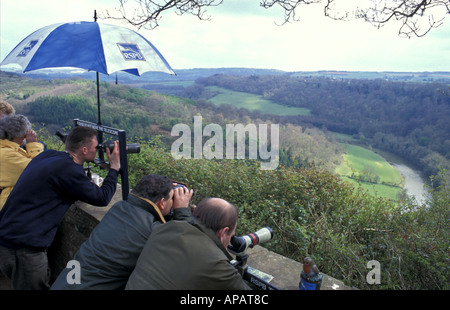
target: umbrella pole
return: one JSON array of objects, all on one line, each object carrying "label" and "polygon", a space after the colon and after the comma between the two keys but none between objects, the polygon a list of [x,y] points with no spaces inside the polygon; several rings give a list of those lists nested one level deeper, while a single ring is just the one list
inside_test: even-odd
[{"label": "umbrella pole", "polygon": [[[99,72],[96,72],[97,92],[98,112],[98,125],[101,125],[101,121],[100,96],[99,76]],[[103,142],[103,133],[102,131],[98,131],[97,139],[99,144],[102,144]],[[102,149],[99,149],[99,159],[103,161],[104,161],[104,154]],[[94,12],[94,21],[97,22],[97,13],[95,9]]]},{"label": "umbrella pole", "polygon": [[97,94],[98,110],[98,125],[101,125],[101,117],[100,98],[100,94],[99,77],[99,72],[96,72],[97,86]]},{"label": "umbrella pole", "polygon": [[[99,72],[96,72],[97,86],[97,92],[98,112],[98,125],[101,125],[101,121],[100,96],[99,76]],[[97,136],[98,143],[101,144],[103,143],[103,131],[99,130]],[[99,152],[99,159],[103,161],[104,161],[104,153],[102,149],[99,149],[98,154]]]}]

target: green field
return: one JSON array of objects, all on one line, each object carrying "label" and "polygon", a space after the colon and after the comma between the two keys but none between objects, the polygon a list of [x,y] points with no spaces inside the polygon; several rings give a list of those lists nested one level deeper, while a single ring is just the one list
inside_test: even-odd
[{"label": "green field", "polygon": [[342,164],[336,168],[335,172],[345,180],[357,185],[360,185],[374,195],[386,197],[392,199],[397,199],[397,195],[401,191],[401,187],[403,183],[403,179],[400,173],[393,167],[381,156],[365,148],[347,143],[342,143],[346,150]]},{"label": "green field", "polygon": [[265,99],[259,95],[242,92],[233,91],[228,89],[223,88],[214,86],[208,86],[209,89],[213,91],[219,91],[219,94],[209,99],[213,103],[218,106],[222,104],[228,104],[234,106],[238,108],[244,108],[252,111],[259,110],[262,114],[267,113],[283,116],[284,115],[310,115],[309,109],[303,108],[290,107],[277,104],[269,100]]}]

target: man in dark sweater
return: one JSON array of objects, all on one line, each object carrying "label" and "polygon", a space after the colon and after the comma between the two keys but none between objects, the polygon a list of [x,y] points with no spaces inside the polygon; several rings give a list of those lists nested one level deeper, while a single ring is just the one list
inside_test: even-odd
[{"label": "man in dark sweater", "polygon": [[94,184],[84,173],[83,163],[95,160],[98,143],[96,130],[86,127],[79,126],[72,129],[66,139],[66,148],[65,152],[50,150],[44,151],[33,159],[23,171],[0,213],[0,269],[12,282],[12,289],[49,289],[49,273],[46,249],[50,246],[54,238],[58,227],[66,212],[73,203],[78,200],[97,206],[106,206],[110,201],[115,193],[120,162],[118,143],[116,140],[112,153],[106,150],[107,156],[110,163],[110,170],[101,187]]}]

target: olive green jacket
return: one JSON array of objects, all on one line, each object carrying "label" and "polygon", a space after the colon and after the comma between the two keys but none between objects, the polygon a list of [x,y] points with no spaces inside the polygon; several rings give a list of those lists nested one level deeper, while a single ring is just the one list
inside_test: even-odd
[{"label": "olive green jacket", "polygon": [[175,290],[237,290],[250,289],[245,283],[238,270],[229,263],[233,258],[226,249],[212,230],[205,227],[197,219],[193,219],[190,223],[185,221],[172,221],[155,229],[148,240],[139,258],[135,268],[126,285],[126,289],[136,290],[157,289],[162,290],[166,289]]}]

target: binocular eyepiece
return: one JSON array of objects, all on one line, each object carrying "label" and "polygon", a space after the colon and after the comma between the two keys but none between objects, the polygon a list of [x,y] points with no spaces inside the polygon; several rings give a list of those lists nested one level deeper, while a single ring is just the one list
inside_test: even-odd
[{"label": "binocular eyepiece", "polygon": [[[174,190],[178,188],[182,188],[184,187],[189,190],[185,184],[183,183],[179,183],[174,181],[172,182],[176,183],[173,188]],[[173,209],[171,209],[170,214],[174,213],[173,212]],[[175,199],[175,197],[172,198]]]},{"label": "binocular eyepiece", "polygon": [[186,185],[181,183],[177,183],[173,188],[173,189],[185,187],[187,188],[187,186]]},{"label": "binocular eyepiece", "polygon": [[[135,154],[140,152],[140,144],[136,143],[132,143],[134,144],[127,144],[126,146],[126,150],[127,154]],[[102,143],[97,146],[97,149],[102,149],[105,153],[107,148],[111,151],[110,152],[111,154],[114,148],[114,142],[108,141],[103,143]]]},{"label": "binocular eyepiece", "polygon": [[248,247],[252,248],[256,245],[265,242],[270,241],[273,237],[273,230],[269,227],[265,227],[253,233],[248,234],[243,236],[235,236],[231,239],[230,244],[228,248],[232,253],[238,256],[243,255]]},{"label": "binocular eyepiece", "polygon": [[[133,154],[140,153],[140,144],[136,143],[132,144],[127,144],[126,147],[126,153],[129,154]],[[97,150],[101,150],[100,149],[104,152],[106,152],[106,148],[109,148],[111,154],[114,148],[114,142],[110,141],[106,142],[102,143],[97,146]],[[63,134],[59,131],[58,131],[54,134],[57,136],[61,139],[61,141],[65,143],[68,134]]]}]

